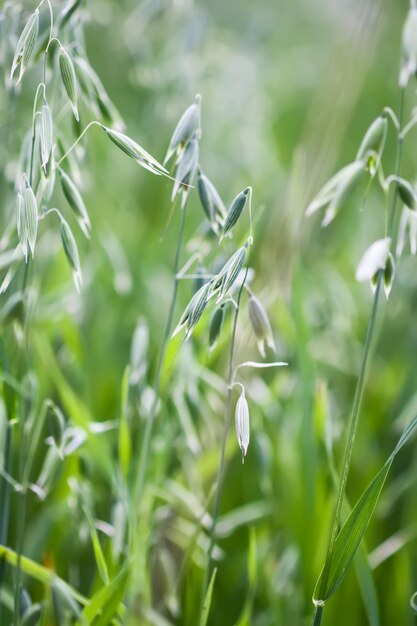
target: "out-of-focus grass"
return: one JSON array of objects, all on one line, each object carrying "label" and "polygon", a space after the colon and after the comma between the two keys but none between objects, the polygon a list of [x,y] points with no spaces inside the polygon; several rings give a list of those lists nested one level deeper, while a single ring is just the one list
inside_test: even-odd
[{"label": "out-of-focus grass", "polygon": [[[89,58],[126,121],[129,133],[161,159],[178,116],[198,91],[203,97],[201,162],[227,202],[248,183],[254,188],[256,290],[269,310],[280,358],[290,362],[286,371],[244,375],[251,407],[251,446],[243,468],[233,431],[227,446],[227,471],[222,495],[217,545],[219,561],[208,624],[306,624],[310,615],[312,590],[323,560],[334,500],[324,440],[331,429],[336,459],[340,462],[345,424],[350,408],[371,301],[370,289],[354,282],[355,268],[365,247],[379,235],[385,219],[380,192],[372,190],[362,211],[360,192],[351,198],[337,221],[325,230],[302,216],[307,202],[331,174],[353,158],[365,130],[385,105],[397,108],[400,34],[408,2],[265,0],[258,2],[101,2],[89,2],[86,46]],[[75,424],[119,420],[122,377],[138,317],[149,325],[148,368],[130,416],[136,456],[138,430],[142,429],[168,304],[178,213],[166,229],[171,183],[148,176],[123,154],[110,150],[107,139],[95,129],[86,138],[88,186],[84,193],[94,227],[93,239],[80,247],[85,283],[81,297],[74,294],[62,253],[45,262],[56,243],[40,230],[39,255],[45,255],[34,280],[41,296],[35,312],[33,352],[41,397],[53,397]],[[203,322],[190,343],[169,353],[174,363],[166,369],[152,450],[146,512],[137,532],[152,554],[144,571],[142,561],[133,565],[141,598],[128,624],[197,624],[200,599],[207,524],[204,514],[215,480],[221,440],[228,332],[213,353],[207,351],[207,321]],[[54,477],[54,485],[45,503],[30,495],[24,554],[50,566],[88,598],[99,583],[87,526],[80,502],[87,502],[97,519],[112,523],[116,503],[124,500],[117,469],[117,430],[90,436],[78,455],[70,458]],[[388,306],[383,306],[348,486],[348,497],[353,503],[388,456],[399,431],[415,409],[415,258],[406,258],[398,264],[396,282]],[[365,540],[370,552],[397,531],[413,529],[416,517],[414,490],[415,452],[412,445],[399,457]],[[381,625],[413,623],[408,599],[417,588],[414,539],[374,570]],[[366,616],[353,569],[326,609],[325,624],[366,624]],[[254,532],[257,562],[251,619],[238,621],[247,599],[250,527]],[[245,313],[238,328],[238,358],[252,358],[256,345]],[[202,218],[195,192],[191,197],[186,237],[190,238]],[[128,555],[112,562],[110,539],[99,533],[113,575]],[[404,173],[412,178],[416,167],[412,147],[405,152]],[[180,286],[178,316],[190,298],[191,286],[185,283]],[[27,582],[34,596],[41,595],[41,586]],[[389,161],[395,139],[390,136],[386,153]],[[11,520],[16,518],[16,496],[12,502]],[[46,446],[35,459],[39,469]],[[408,95],[407,110],[414,104]]]}]

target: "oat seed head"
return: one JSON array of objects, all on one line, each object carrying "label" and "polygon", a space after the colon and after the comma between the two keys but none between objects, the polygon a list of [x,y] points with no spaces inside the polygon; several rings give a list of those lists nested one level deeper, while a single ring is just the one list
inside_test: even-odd
[{"label": "oat seed head", "polygon": [[246,456],[250,440],[249,407],[245,395],[244,387],[242,387],[242,391],[235,408],[235,427],[239,446],[242,452],[242,464]]}]

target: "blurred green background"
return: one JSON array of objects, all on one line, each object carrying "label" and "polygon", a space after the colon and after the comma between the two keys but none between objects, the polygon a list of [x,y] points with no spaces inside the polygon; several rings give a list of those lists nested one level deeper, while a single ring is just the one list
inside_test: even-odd
[{"label": "blurred green background", "polygon": [[[126,124],[126,132],[161,161],[178,118],[199,92],[202,96],[201,165],[228,204],[240,189],[252,185],[255,226],[252,287],[268,310],[276,339],[278,360],[289,361],[285,371],[244,371],[251,414],[251,445],[243,467],[233,428],[230,435],[217,541],[221,554],[208,624],[237,625],[247,598],[253,599],[252,614],[245,623],[256,626],[308,624],[312,610],[311,597],[324,558],[334,499],[325,444],[331,445],[339,468],[372,297],[368,285],[355,283],[355,270],[365,248],[384,233],[384,197],[375,184],[362,208],[363,186],[352,196],[335,222],[321,230],[319,219],[303,217],[306,205],[331,175],[354,158],[365,131],[386,105],[398,111],[401,28],[408,10],[407,0],[326,0],[130,1],[88,0],[82,10],[87,55]],[[82,296],[76,295],[56,231],[45,221],[40,227],[33,281],[36,294],[30,359],[38,380],[41,397],[52,397],[75,424],[79,402],[93,422],[119,422],[122,381],[138,319],[150,329],[147,363],[129,415],[134,457],[145,418],[170,297],[179,212],[169,222],[171,182],[151,175],[110,145],[104,134],[93,127],[84,140],[85,158],[78,166],[83,196],[94,228],[89,243],[77,234],[84,277]],[[207,352],[208,314],[190,341],[177,352],[172,346],[163,380],[162,405],[157,417],[147,489],[152,495],[141,534],[150,556],[147,566],[134,565],[140,599],[134,607],[128,624],[198,624],[204,545],[192,538],[200,523],[190,495],[205,509],[215,480],[221,441],[231,319],[216,350]],[[416,259],[407,252],[397,264],[396,280],[388,304],[382,304],[347,493],[354,503],[392,450],[401,430],[417,409],[416,380],[417,328],[414,324],[417,280]],[[117,460],[117,428],[110,429],[63,463],[45,502],[30,494],[23,552],[40,562],[53,564],[58,574],[89,597],[98,582],[87,524],[75,495],[74,479],[86,492],[96,519],[111,523],[121,492]],[[415,448],[413,443],[398,457],[366,537],[376,588],[381,626],[415,624],[409,601],[417,588]],[[353,568],[327,607],[324,625],[369,624]],[[30,121],[37,72],[27,78],[16,108],[11,146],[15,158]],[[194,190],[190,192],[183,263],[200,244],[196,234],[204,216]],[[260,359],[245,309],[238,325],[238,360]],[[249,528],[256,536],[256,583],[248,593]],[[405,147],[402,173],[413,180],[416,170],[413,133]],[[2,202],[13,203],[13,190],[7,178],[7,156],[2,149]],[[383,162],[385,172],[393,171],[395,135],[390,131]],[[180,285],[176,321],[193,293],[191,284]],[[101,471],[98,457],[109,454],[114,477]],[[406,117],[415,104],[415,83],[406,91]],[[1,107],[3,132],[8,127],[8,104],[4,97]],[[393,536],[403,547],[379,546]],[[101,532],[102,548],[109,552],[110,540]],[[37,469],[41,468],[46,448],[38,452]],[[10,353],[16,339],[11,335],[5,338]],[[64,207],[63,195],[58,192],[53,198]],[[90,118],[81,108],[81,126]],[[13,499],[11,520],[19,514]],[[28,582],[35,598],[42,592]],[[25,1],[25,12],[34,8]]]}]

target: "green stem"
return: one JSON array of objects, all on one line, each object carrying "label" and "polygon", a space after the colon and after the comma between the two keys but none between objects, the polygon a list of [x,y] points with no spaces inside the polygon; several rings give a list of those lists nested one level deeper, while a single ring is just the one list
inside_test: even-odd
[{"label": "green stem", "polygon": [[99,122],[94,120],[89,123],[70,147],[65,153],[57,162],[55,166],[56,169],[60,164],[61,164],[78,144],[83,137],[90,128],[95,125],[102,127],[102,124]]},{"label": "green stem", "polygon": [[210,533],[210,540],[207,555],[207,562],[204,575],[200,605],[200,621],[203,615],[203,608],[206,594],[211,574],[216,529],[218,517],[224,476],[227,438],[230,429],[231,415],[231,409],[233,386],[233,379],[235,370],[234,363],[237,324],[239,315],[241,297],[248,273],[249,265],[249,252],[244,278],[239,291],[237,299],[232,332],[229,361],[228,387],[226,405],[224,427],[219,465],[217,475],[215,500],[214,503],[212,517],[212,523]]},{"label": "green stem", "polygon": [[319,626],[321,625],[324,611],[324,606],[320,605],[316,605],[315,608],[313,619],[312,626]]},{"label": "green stem", "polygon": [[137,508],[142,498],[147,470],[151,439],[160,390],[162,373],[167,347],[171,333],[174,313],[177,297],[179,278],[178,278],[186,213],[186,205],[181,211],[181,217],[174,266],[174,283],[168,315],[160,352],[157,367],[153,389],[154,393],[154,397],[149,416],[147,417],[144,435],[139,458],[139,465],[134,479],[135,483],[134,492],[134,504]]},{"label": "green stem", "polygon": [[[341,512],[351,461],[354,443],[360,412],[361,403],[374,331],[377,315],[379,299],[383,278],[383,271],[379,271],[376,289],[374,295],[372,309],[367,329],[359,377],[357,382],[351,414],[349,422],[347,439],[342,470],[333,518],[332,528],[325,562],[320,581],[320,585],[317,599],[325,600],[326,588],[330,570],[331,561],[340,524]],[[398,189],[398,185],[395,185],[392,196],[388,222],[387,235],[392,237]],[[397,140],[397,152],[395,168],[395,175],[398,176],[400,170],[402,153],[402,138],[399,132]],[[316,606],[312,626],[320,625],[325,606]],[[401,127],[402,122],[404,103],[404,91],[402,88],[401,93],[399,118]],[[320,612],[318,616],[318,608],[320,608]]]}]

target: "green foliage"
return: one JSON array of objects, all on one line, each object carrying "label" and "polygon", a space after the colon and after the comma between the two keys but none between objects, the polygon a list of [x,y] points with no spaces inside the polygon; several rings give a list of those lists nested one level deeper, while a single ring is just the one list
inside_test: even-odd
[{"label": "green foliage", "polygon": [[[383,4],[376,16],[374,2],[243,1],[203,3],[156,1],[44,0],[41,4],[4,2],[0,10],[0,513],[0,624],[185,625],[309,624],[314,585],[325,562],[346,441],[353,441],[324,591],[323,624],[384,626],[410,623],[416,610],[415,478],[417,445],[412,439],[394,462],[393,444],[417,411],[415,384],[415,313],[417,233],[414,142],[415,124],[415,8],[407,18],[409,0]],[[372,289],[377,289],[377,306],[355,432],[347,433],[372,307]],[[244,465],[232,421],[241,384],[251,413],[239,429],[250,442]],[[401,106],[397,78],[399,64],[405,100]],[[374,243],[385,244],[376,256]]]}]

